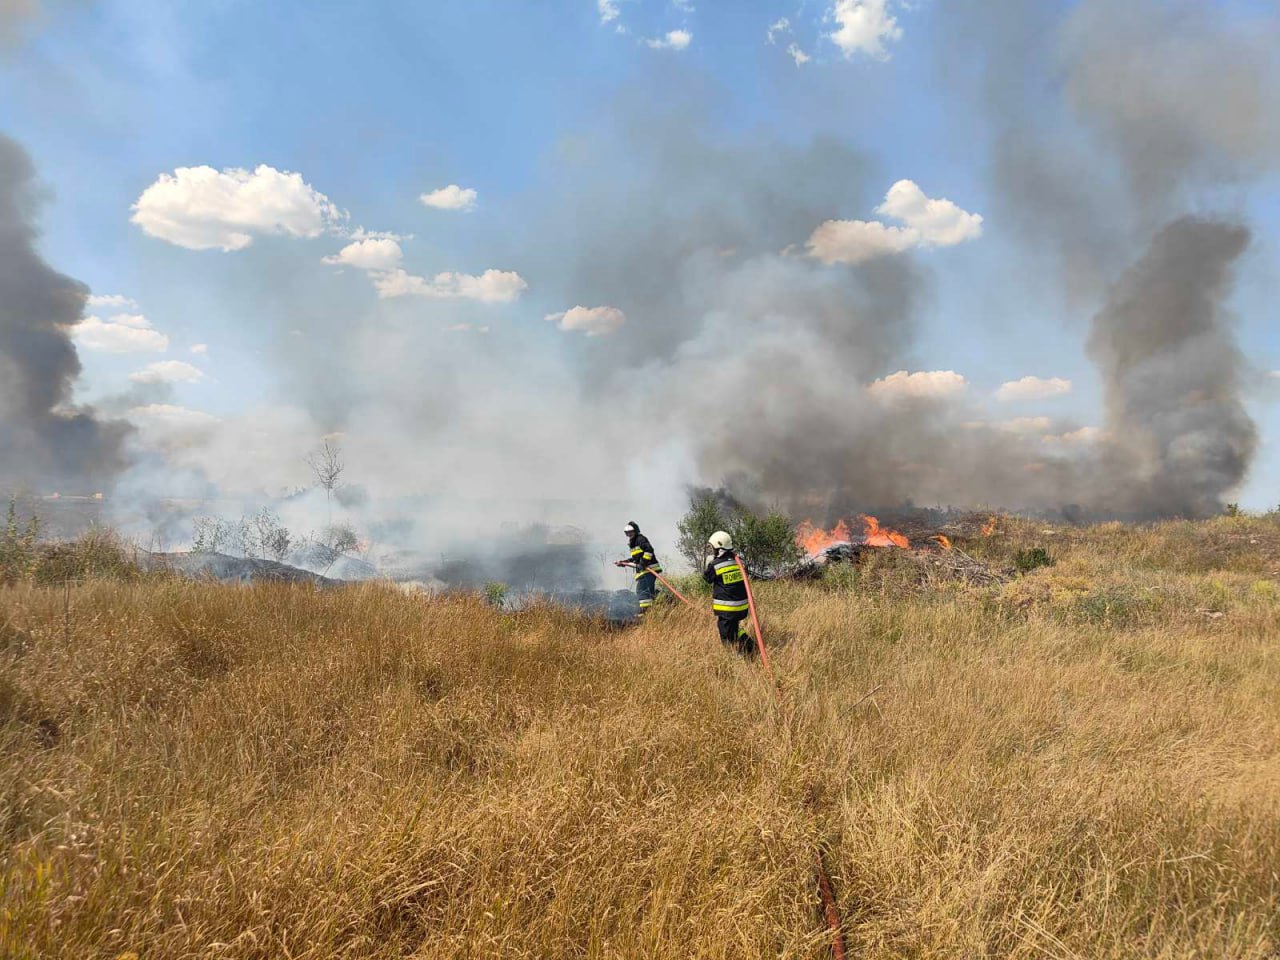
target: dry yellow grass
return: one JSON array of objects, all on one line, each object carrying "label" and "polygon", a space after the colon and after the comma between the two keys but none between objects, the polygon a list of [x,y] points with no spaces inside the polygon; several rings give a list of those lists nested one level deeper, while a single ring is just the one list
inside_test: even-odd
[{"label": "dry yellow grass", "polygon": [[234,588],[173,582],[93,583],[73,587],[67,620],[62,590],[18,584],[0,595],[0,957],[189,957],[826,957],[810,867],[816,844],[826,847],[853,957],[1276,957],[1280,936],[1280,600],[1267,552],[1280,527],[1262,520],[1138,530],[1108,527],[1051,539],[1019,523],[972,549],[994,559],[1032,541],[1050,546],[1059,563],[1000,588],[911,589],[889,563],[843,585],[761,585],[759,592],[788,706],[780,711],[757,667],[726,656],[703,614],[670,608],[635,630],[613,631],[550,609],[505,614],[472,599],[422,601],[385,589]]}]

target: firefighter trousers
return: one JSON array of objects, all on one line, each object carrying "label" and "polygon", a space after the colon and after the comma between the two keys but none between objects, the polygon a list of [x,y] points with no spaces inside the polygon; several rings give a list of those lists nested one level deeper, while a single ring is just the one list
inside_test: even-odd
[{"label": "firefighter trousers", "polygon": [[745,621],[748,616],[748,612],[717,612],[717,625],[720,638],[725,646],[744,656],[750,657],[755,654],[754,641],[746,629]]},{"label": "firefighter trousers", "polygon": [[651,573],[643,573],[635,580],[638,601],[642,614],[653,607],[656,599],[656,577]]}]

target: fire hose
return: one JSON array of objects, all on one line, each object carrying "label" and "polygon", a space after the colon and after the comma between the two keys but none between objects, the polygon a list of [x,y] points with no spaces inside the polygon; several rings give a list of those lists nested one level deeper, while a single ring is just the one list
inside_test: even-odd
[{"label": "fire hose", "polygon": [[[649,568],[646,568],[640,572],[651,574],[673,594],[685,604],[691,608],[695,605],[681,594],[666,578],[662,577],[660,573]],[[629,567],[634,568],[635,564],[629,561],[617,561],[616,565],[622,567]]]},{"label": "fire hose", "polygon": [[[819,895],[824,919],[830,932],[830,949],[833,960],[846,960],[846,949],[836,899],[821,847],[814,850],[814,861]],[[762,664],[780,706],[782,705],[782,689],[773,671],[764,640],[745,559],[739,557],[739,565],[742,569],[743,581],[747,593],[748,607]],[[692,608],[693,604],[656,571],[646,570],[651,573],[678,598]],[[630,561],[618,561],[618,565],[624,567],[635,567]]]},{"label": "fire hose", "polygon": [[[841,923],[832,885],[826,868],[821,846],[815,849],[814,858],[819,894],[822,903],[823,915],[829,929],[831,938],[830,948],[833,960],[846,960],[846,951]],[[762,662],[780,707],[782,703],[782,689],[773,672],[764,641],[745,559],[740,557],[739,561],[747,594],[748,605]]]}]

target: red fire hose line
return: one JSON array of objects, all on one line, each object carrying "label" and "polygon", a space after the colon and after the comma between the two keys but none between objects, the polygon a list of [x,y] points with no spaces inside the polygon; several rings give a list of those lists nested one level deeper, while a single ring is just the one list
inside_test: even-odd
[{"label": "red fire hose line", "polygon": [[775,694],[781,704],[781,689],[777,682],[772,670],[757,614],[753,593],[745,559],[739,556],[739,562],[743,575],[743,581],[746,589],[749,609],[755,631],[757,644],[763,666],[769,679],[775,690]]},{"label": "red fire hose line", "polygon": [[[846,951],[840,919],[832,885],[826,870],[821,848],[815,850],[814,858],[824,917],[830,931],[831,941],[831,952],[833,960],[846,960]],[[764,641],[745,560],[740,557],[739,561],[741,566],[748,600],[748,605],[762,662],[779,704],[782,704],[782,691],[773,672]],[[689,607],[695,606],[658,573],[648,570],[669,590]],[[633,566],[633,564],[623,562],[620,566]]]},{"label": "red fire hose line", "polygon": [[[831,942],[830,947],[833,960],[846,960],[846,952],[839,914],[831,882],[825,866],[821,848],[815,850],[814,858],[824,917],[830,932]],[[750,613],[762,662],[779,704],[782,705],[782,691],[772,670],[760,625],[745,559],[739,556],[739,564],[742,570]]]},{"label": "red fire hose line", "polygon": [[[694,605],[685,597],[667,580],[654,570],[647,568],[644,572],[650,573],[672,593],[679,599],[688,606],[693,607]],[[634,564],[626,562],[619,565],[634,568]]]}]

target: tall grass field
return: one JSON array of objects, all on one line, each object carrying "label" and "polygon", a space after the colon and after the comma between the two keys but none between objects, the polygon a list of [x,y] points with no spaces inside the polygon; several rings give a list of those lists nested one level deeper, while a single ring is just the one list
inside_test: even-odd
[{"label": "tall grass field", "polygon": [[[962,548],[1009,578],[991,586],[930,574],[892,549],[812,583],[759,583],[756,590],[782,702],[758,665],[722,651],[708,609],[663,605],[640,627],[618,629],[554,608],[506,611],[476,596],[427,599],[379,585],[330,590],[293,586],[234,587],[117,573],[104,561],[66,587],[54,576],[12,575],[0,592],[0,958],[618,958],[823,958],[831,955],[813,878],[814,850],[825,854],[851,958],[1275,958],[1280,950],[1280,522],[1270,518],[1226,518],[1200,523],[1058,529],[1012,520]],[[1017,574],[1017,560],[1038,547],[1049,562]]]}]

